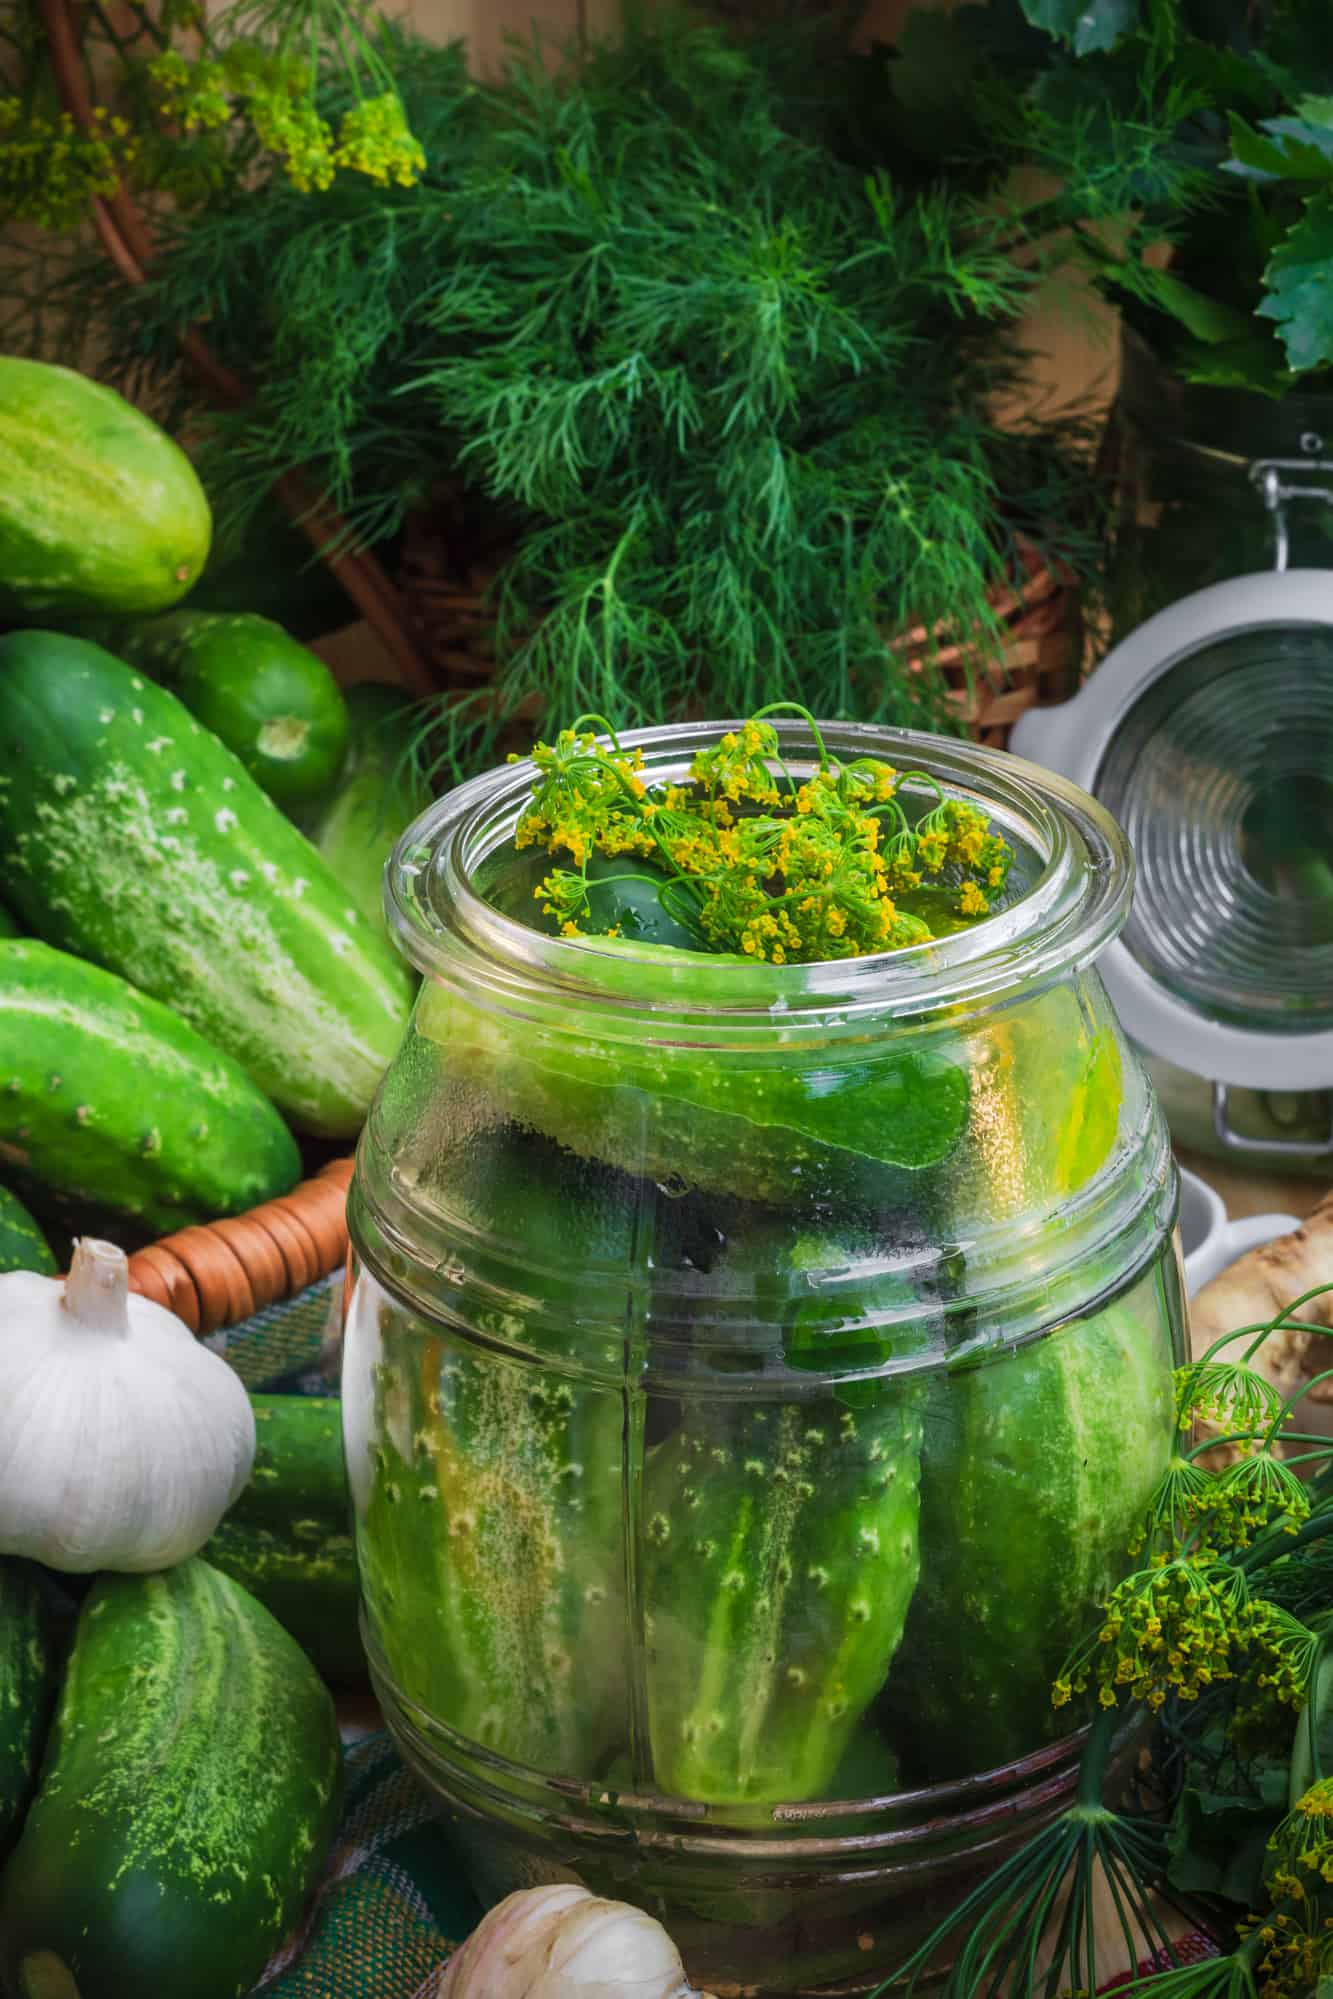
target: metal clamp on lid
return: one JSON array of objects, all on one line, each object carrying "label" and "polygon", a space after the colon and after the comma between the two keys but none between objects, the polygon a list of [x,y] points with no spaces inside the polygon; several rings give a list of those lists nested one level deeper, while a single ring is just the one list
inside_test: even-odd
[{"label": "metal clamp on lid", "polygon": [[[1272,522],[1275,571],[1287,573],[1290,550],[1290,539],[1287,515],[1288,504],[1300,500],[1312,500],[1333,506],[1333,486],[1284,480],[1283,473],[1302,474],[1307,481],[1318,475],[1333,475],[1333,461],[1313,456],[1306,458],[1267,459],[1252,461],[1248,475],[1258,491]],[[1313,434],[1306,434],[1301,443],[1314,453],[1323,447],[1323,439]]]},{"label": "metal clamp on lid", "polygon": [[1230,1121],[1229,1110],[1230,1085],[1215,1081],[1212,1086],[1213,1129],[1221,1144],[1228,1150],[1243,1154],[1273,1155],[1306,1161],[1313,1159],[1333,1150],[1333,1095],[1322,1093],[1328,1119],[1328,1130],[1321,1139],[1305,1138],[1296,1139],[1273,1136],[1255,1138],[1239,1133]]}]

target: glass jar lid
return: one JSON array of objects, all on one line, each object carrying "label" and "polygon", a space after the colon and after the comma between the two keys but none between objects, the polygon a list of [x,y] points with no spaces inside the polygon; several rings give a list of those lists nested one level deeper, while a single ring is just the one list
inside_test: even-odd
[{"label": "glass jar lid", "polygon": [[1129,923],[1103,964],[1108,986],[1129,1030],[1155,1055],[1231,1085],[1272,1088],[1317,1087],[1333,1082],[1333,571],[1310,570],[1236,578],[1193,594],[1146,622],[1111,652],[1078,695],[1060,709],[1029,713],[1015,731],[1014,748],[1085,785],[1119,818],[1136,856],[1136,888]]}]

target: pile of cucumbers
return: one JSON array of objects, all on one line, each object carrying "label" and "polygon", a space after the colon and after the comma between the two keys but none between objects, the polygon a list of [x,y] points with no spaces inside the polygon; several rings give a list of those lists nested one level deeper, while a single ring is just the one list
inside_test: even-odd
[{"label": "pile of cucumbers", "polygon": [[[235,1579],[210,1543],[203,1554],[153,1575],[98,1575],[80,1602],[65,1594],[63,1580],[27,1562],[0,1558],[0,1989],[8,1999],[123,1999],[130,1990],[163,1999],[241,1999],[297,1921],[325,1866],[342,1808],[342,1745],[332,1698],[309,1656],[257,1596]],[[234,1554],[248,1526],[244,1502],[230,1532]]]},{"label": "pile of cucumbers", "polygon": [[341,691],[323,662],[266,617],[181,607],[204,567],[212,535],[208,503],[190,461],[161,430],[112,391],[68,369],[0,356],[0,1180],[0,1269],[53,1267],[30,1207],[59,1229],[95,1224],[103,1234],[140,1239],[244,1209],[288,1190],[302,1174],[301,1140],[352,1139],[406,1027],[414,983],[387,938],[380,904],[380,873],[392,841],[426,801],[403,759],[416,716],[404,695],[380,685]]}]

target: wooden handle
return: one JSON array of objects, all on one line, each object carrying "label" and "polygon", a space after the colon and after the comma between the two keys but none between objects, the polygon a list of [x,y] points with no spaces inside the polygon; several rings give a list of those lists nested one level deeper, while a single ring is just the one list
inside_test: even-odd
[{"label": "wooden handle", "polygon": [[201,1337],[242,1320],[266,1306],[292,1296],[340,1267],[347,1253],[346,1196],[354,1165],[350,1157],[334,1161],[288,1194],[235,1217],[179,1231],[134,1254],[129,1260],[130,1288],[171,1309]]}]

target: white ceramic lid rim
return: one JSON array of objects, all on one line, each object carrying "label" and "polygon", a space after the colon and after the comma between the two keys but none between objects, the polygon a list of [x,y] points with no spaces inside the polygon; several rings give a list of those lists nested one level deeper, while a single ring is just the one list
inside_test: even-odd
[{"label": "white ceramic lid rim", "polygon": [[[1096,780],[1110,739],[1143,690],[1204,644],[1269,625],[1333,625],[1333,569],[1304,569],[1232,578],[1189,595],[1147,620],[1117,645],[1074,697],[1057,707],[1030,710],[1016,723],[1011,740],[1016,752],[1056,771],[1096,795]],[[1129,1035],[1155,1056],[1229,1086],[1282,1091],[1319,1089],[1333,1084],[1333,1031],[1285,1035],[1210,1020],[1150,977],[1120,938],[1108,946],[1100,962],[1107,989]]]}]

